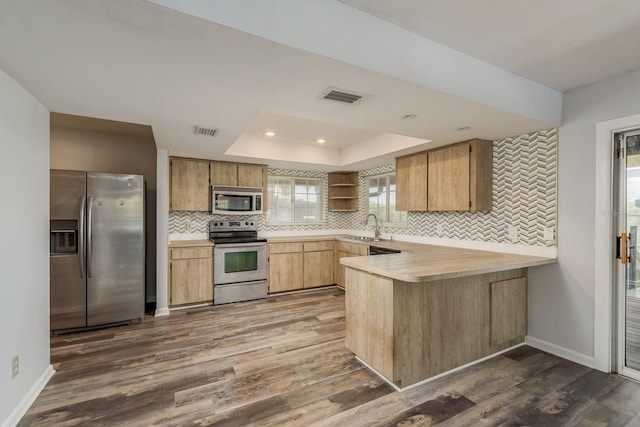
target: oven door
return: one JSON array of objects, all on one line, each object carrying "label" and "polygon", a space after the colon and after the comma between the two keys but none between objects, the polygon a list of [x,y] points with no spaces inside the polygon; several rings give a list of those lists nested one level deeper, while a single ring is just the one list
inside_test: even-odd
[{"label": "oven door", "polygon": [[214,285],[253,281],[266,280],[267,274],[267,258],[266,251],[267,245],[263,242],[257,243],[236,243],[214,244]]}]

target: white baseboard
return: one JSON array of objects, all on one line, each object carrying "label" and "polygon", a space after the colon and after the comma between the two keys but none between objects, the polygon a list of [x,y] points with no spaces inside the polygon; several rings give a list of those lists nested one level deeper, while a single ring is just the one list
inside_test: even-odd
[{"label": "white baseboard", "polygon": [[529,336],[525,336],[525,343],[530,346],[568,360],[591,368],[595,368],[594,359],[592,356],[588,356],[543,340]]},{"label": "white baseboard", "polygon": [[23,398],[18,405],[12,412],[6,420],[2,423],[2,427],[15,427],[25,414],[41,392],[55,372],[55,371],[52,365],[48,365],[48,366],[40,377]]},{"label": "white baseboard", "polygon": [[156,308],[156,309],[154,313],[154,317],[167,316],[171,313],[170,312],[168,307],[163,307],[161,308]]},{"label": "white baseboard", "polygon": [[[202,303],[182,306],[169,308],[169,312],[173,311],[177,311],[190,309],[202,307],[211,306],[214,304],[207,302],[209,303]],[[155,316],[157,317],[158,316],[163,315],[156,312]]]}]

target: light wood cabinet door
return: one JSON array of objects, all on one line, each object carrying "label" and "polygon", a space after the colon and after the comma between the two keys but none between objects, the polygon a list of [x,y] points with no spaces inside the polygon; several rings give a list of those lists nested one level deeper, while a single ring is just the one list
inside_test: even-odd
[{"label": "light wood cabinet door", "polygon": [[428,207],[430,211],[457,211],[470,210],[470,167],[469,144],[459,144],[452,146],[428,152]]},{"label": "light wood cabinet door", "polygon": [[513,279],[495,282],[490,283],[490,308],[491,312],[490,319],[490,329],[491,345],[497,345],[520,338],[524,338],[527,333],[527,277],[522,277]]},{"label": "light wood cabinet door", "polygon": [[326,251],[306,252],[304,254],[304,281],[303,279],[304,288],[310,288],[334,284],[334,257],[333,250],[324,250]]},{"label": "light wood cabinet door", "polygon": [[189,159],[176,158],[172,158],[170,164],[170,210],[177,211],[209,211],[211,208],[210,204],[209,183],[209,162]]},{"label": "light wood cabinet door", "polygon": [[493,173],[493,142],[486,140],[473,140],[471,143],[472,151],[470,157],[470,190],[471,206],[470,210],[477,211],[490,211],[492,207]]},{"label": "light wood cabinet door", "polygon": [[295,290],[303,288],[303,252],[293,252],[291,253],[273,253],[269,255],[269,292],[272,293]]},{"label": "light wood cabinet door", "polygon": [[183,259],[175,259],[171,261],[170,305],[179,305],[213,301],[212,258]]},{"label": "light wood cabinet door", "polygon": [[336,245],[334,265],[334,279],[336,284],[343,287],[347,291],[345,276],[345,266],[340,263],[340,258],[359,256],[367,256],[369,252],[369,245],[341,242],[337,242]]},{"label": "light wood cabinet door", "polygon": [[238,186],[238,168],[236,163],[222,162],[211,162],[211,185],[215,185]]},{"label": "light wood cabinet door", "polygon": [[263,165],[243,164],[238,164],[237,167],[238,181],[238,185],[244,187],[256,187],[263,188]]},{"label": "light wood cabinet door", "polygon": [[428,207],[428,181],[429,177],[428,172],[428,156],[427,152],[396,158],[396,209],[402,211],[427,211]]},{"label": "light wood cabinet door", "polygon": [[490,211],[492,202],[492,176],[493,172],[492,141],[475,139],[428,152],[428,211]]},{"label": "light wood cabinet door", "polygon": [[353,254],[346,252],[340,251],[336,251],[334,264],[335,268],[334,275],[334,279],[336,284],[344,288],[345,288],[345,267],[340,263],[340,259],[346,257],[354,256]]}]

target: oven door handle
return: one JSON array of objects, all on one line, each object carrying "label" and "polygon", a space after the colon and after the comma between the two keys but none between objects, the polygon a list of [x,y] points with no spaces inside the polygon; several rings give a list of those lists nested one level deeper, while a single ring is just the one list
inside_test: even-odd
[{"label": "oven door handle", "polygon": [[253,242],[248,242],[250,243],[231,243],[215,244],[214,242],[214,251],[217,247],[217,249],[226,249],[241,248],[256,247],[258,248],[266,246],[266,242],[257,243]]}]

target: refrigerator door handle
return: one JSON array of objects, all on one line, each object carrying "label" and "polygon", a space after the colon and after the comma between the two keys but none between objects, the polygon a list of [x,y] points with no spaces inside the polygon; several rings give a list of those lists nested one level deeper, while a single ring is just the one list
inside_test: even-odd
[{"label": "refrigerator door handle", "polygon": [[85,273],[85,249],[84,251],[85,241],[84,237],[85,229],[85,215],[86,201],[85,196],[81,196],[81,200],[79,214],[78,240],[79,257],[80,269],[80,277],[84,279]]},{"label": "refrigerator door handle", "polygon": [[87,200],[87,275],[90,279],[92,276],[92,197],[88,195]]}]

